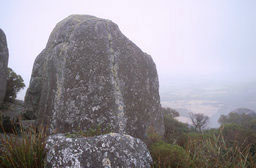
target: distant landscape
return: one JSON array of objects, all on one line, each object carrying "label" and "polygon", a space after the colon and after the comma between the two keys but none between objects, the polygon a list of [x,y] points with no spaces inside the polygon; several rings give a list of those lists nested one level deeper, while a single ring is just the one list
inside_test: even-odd
[{"label": "distant landscape", "polygon": [[180,114],[179,120],[185,122],[190,123],[189,114],[190,112],[197,113],[202,113],[210,117],[210,121],[207,127],[214,128],[219,126],[218,120],[221,114],[227,114],[233,110],[237,108],[248,108],[256,112],[256,80],[240,80],[242,81],[234,80],[219,80],[206,78],[198,79],[193,79],[171,78],[166,79],[160,79],[160,91],[161,103],[163,107],[170,107],[177,110]]}]

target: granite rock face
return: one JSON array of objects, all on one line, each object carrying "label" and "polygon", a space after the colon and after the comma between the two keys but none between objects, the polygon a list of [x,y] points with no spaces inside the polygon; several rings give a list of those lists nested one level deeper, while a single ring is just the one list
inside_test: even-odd
[{"label": "granite rock face", "polygon": [[9,56],[8,51],[6,37],[3,31],[0,28],[0,105],[1,105],[5,96],[6,90],[7,79],[8,65],[8,60]]},{"label": "granite rock face", "polygon": [[63,168],[104,168],[131,167],[150,168],[150,164],[152,163],[152,159],[148,150],[145,144],[141,140],[132,137],[128,135],[123,135],[115,133],[108,134],[94,137],[85,138],[68,138],[63,134],[58,134],[50,136],[47,140],[46,145],[46,149],[48,150],[46,158],[46,168],[60,167]]},{"label": "granite rock face", "polygon": [[160,110],[159,83],[155,64],[150,56],[142,51],[126,37],[121,32],[116,24],[109,20],[102,19],[86,15],[71,15],[57,24],[50,36],[46,47],[35,60],[29,88],[26,94],[25,100],[25,104],[28,116],[32,116],[49,125],[51,133],[62,133],[83,130],[100,125],[104,127],[110,127],[113,132],[124,133],[144,139],[147,135],[147,131],[151,126],[160,134],[164,134],[163,117]]}]

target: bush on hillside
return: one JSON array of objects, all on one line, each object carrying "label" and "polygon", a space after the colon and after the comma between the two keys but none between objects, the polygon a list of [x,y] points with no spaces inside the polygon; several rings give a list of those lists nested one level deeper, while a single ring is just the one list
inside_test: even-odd
[{"label": "bush on hillside", "polygon": [[240,114],[233,112],[232,112],[227,115],[221,115],[218,121],[221,125],[230,124],[236,124],[246,128],[249,128],[249,125],[248,125],[251,121],[256,120],[256,115],[248,114]]},{"label": "bush on hillside", "polygon": [[[242,148],[246,148],[247,146],[251,146],[256,144],[256,132],[252,130],[239,126],[241,125],[233,124],[226,124],[222,126],[222,133],[226,143],[228,146],[229,147],[236,146],[236,145]],[[252,154],[253,153],[255,153],[256,151],[255,147],[251,149]]]},{"label": "bush on hillside", "polygon": [[189,131],[188,125],[180,122],[168,115],[165,115],[164,118],[165,131],[164,138],[166,142],[171,143],[176,143],[177,140],[186,133],[190,132]]},{"label": "bush on hillside", "polygon": [[14,101],[16,98],[18,92],[25,87],[24,81],[23,80],[21,76],[16,74],[11,68],[8,68],[7,86],[6,90],[6,94],[4,100],[6,102],[14,102]]},{"label": "bush on hillside", "polygon": [[161,110],[164,116],[166,116],[166,115],[172,118],[178,117],[180,115],[179,112],[174,109],[167,107],[161,107]]},{"label": "bush on hillside", "polygon": [[160,167],[173,168],[186,168],[190,167],[192,163],[190,159],[189,154],[181,147],[177,145],[174,145],[166,143],[162,141],[155,143],[150,146],[150,151],[154,162],[152,167],[156,167],[156,168]]}]

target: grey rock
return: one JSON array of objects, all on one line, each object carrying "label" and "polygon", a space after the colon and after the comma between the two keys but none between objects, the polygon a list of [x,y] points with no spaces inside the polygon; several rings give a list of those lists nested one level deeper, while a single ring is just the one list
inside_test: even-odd
[{"label": "grey rock", "polygon": [[86,137],[78,138],[68,138],[63,134],[59,134],[53,135],[48,138],[46,142],[46,149],[48,150],[46,158],[46,168],[55,168],[59,167],[64,168],[112,168],[123,167],[150,168],[150,164],[152,163],[152,159],[148,150],[145,144],[141,140],[132,137],[128,135],[123,135],[115,133],[111,133],[104,135],[99,136],[84,138]]},{"label": "grey rock", "polygon": [[15,121],[22,117],[25,111],[24,104],[24,102],[20,100],[16,100],[13,102],[8,102],[5,104],[9,107],[6,109],[4,109],[0,111],[0,115],[6,116],[10,117],[11,120],[15,120]]},{"label": "grey rock", "polygon": [[155,64],[151,57],[142,51],[126,37],[121,32],[116,24],[109,20],[102,19],[86,15],[71,15],[57,24],[50,36],[46,47],[35,60],[29,88],[26,93],[25,102],[26,109],[32,119],[37,117],[39,122],[43,122],[50,126],[50,133],[62,133],[83,130],[101,125],[105,128],[110,126],[113,132],[124,133],[144,139],[147,135],[148,130],[151,126],[160,134],[164,133],[163,117],[160,108],[159,86],[158,77]]},{"label": "grey rock", "polygon": [[0,105],[2,104],[5,96],[6,90],[7,78],[8,64],[8,60],[9,56],[8,51],[6,37],[3,31],[0,28]]}]

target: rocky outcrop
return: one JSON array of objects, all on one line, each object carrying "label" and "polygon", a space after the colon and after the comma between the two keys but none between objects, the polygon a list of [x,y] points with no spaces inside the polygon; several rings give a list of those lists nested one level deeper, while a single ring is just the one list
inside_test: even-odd
[{"label": "rocky outcrop", "polygon": [[147,135],[147,131],[151,126],[160,134],[164,134],[163,118],[160,110],[159,85],[156,67],[151,57],[142,51],[133,43],[121,33],[117,25],[111,21],[86,15],[72,15],[58,23],[51,34],[45,49],[39,55],[36,59],[34,65],[30,83],[25,99],[25,103],[28,116],[32,116],[49,125],[51,133],[60,133],[76,131],[81,129],[85,130],[91,127],[103,126],[103,128],[110,127],[113,132],[124,133],[144,139]]},{"label": "rocky outcrop", "polygon": [[148,150],[145,144],[140,140],[132,137],[128,135],[122,135],[114,133],[88,138],[83,137],[79,138],[67,138],[64,134],[60,134],[54,135],[49,137],[46,143],[46,149],[48,150],[46,158],[46,168],[60,167],[63,168],[102,168],[133,167],[150,168],[150,164],[152,163],[152,159]]},{"label": "rocky outcrop", "polygon": [[23,116],[25,110],[24,107],[24,102],[20,100],[16,100],[13,102],[6,102],[5,104],[8,108],[3,109],[0,111],[0,115],[11,117],[9,118],[16,121],[19,118]]},{"label": "rocky outcrop", "polygon": [[7,78],[8,64],[8,60],[9,56],[8,51],[6,37],[3,31],[0,28],[0,105],[2,104],[6,91]]}]

